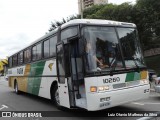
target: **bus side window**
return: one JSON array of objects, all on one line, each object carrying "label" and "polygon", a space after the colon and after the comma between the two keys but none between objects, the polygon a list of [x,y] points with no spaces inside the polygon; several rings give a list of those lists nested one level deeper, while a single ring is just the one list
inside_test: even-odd
[{"label": "bus side window", "polygon": [[62,29],[61,36],[61,40],[62,40],[76,36],[78,34],[78,30],[77,26],[75,27],[70,27],[63,30]]},{"label": "bus side window", "polygon": [[33,61],[38,60],[40,60],[42,57],[42,47],[41,43],[38,44],[32,47],[32,59]]},{"label": "bus side window", "polygon": [[37,49],[36,54],[36,60],[40,60],[42,57],[42,44],[40,43],[36,45]]},{"label": "bus side window", "polygon": [[13,61],[13,66],[16,66],[17,64],[17,55],[18,54],[14,55],[12,61],[13,59],[12,63]]},{"label": "bus side window", "polygon": [[18,56],[18,65],[24,64],[23,63],[23,51],[19,53]]},{"label": "bus side window", "polygon": [[12,67],[12,57],[9,57],[9,67]]},{"label": "bus side window", "polygon": [[65,83],[65,69],[64,66],[65,68],[64,63],[64,58],[63,49],[63,45],[61,44],[57,46],[57,58],[58,68],[59,82],[60,83]]},{"label": "bus side window", "polygon": [[24,53],[24,63],[30,62],[31,60],[31,52],[30,48],[29,48],[25,50]]},{"label": "bus side window", "polygon": [[44,58],[48,58],[49,56],[49,40],[45,40],[47,41],[44,41],[43,46],[43,52]]},{"label": "bus side window", "polygon": [[56,55],[56,46],[55,48],[57,41],[57,36],[53,36],[55,37],[50,38],[50,42],[49,47],[50,55],[49,56],[51,57]]},{"label": "bus side window", "polygon": [[35,61],[36,59],[36,46],[32,47],[32,60]]}]

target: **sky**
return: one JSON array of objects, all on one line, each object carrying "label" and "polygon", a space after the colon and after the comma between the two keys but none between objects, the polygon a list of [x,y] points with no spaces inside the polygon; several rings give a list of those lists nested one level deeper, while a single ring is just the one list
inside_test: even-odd
[{"label": "sky", "polygon": [[[70,16],[78,14],[78,0],[0,0],[0,59],[3,59],[13,54],[19,50],[23,48],[39,38],[46,34],[51,25],[51,22],[62,20],[62,18],[66,18]],[[108,0],[109,3],[120,4],[124,2],[130,2],[135,3],[135,0]]]}]

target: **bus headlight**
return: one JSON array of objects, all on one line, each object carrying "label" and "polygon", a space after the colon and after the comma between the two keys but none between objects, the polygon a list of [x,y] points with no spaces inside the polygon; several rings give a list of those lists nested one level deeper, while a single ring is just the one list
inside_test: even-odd
[{"label": "bus headlight", "polygon": [[149,84],[149,81],[146,79],[144,79],[139,81],[141,82],[139,83],[144,84]]},{"label": "bus headlight", "polygon": [[109,90],[109,86],[99,86],[98,89],[99,92]]},{"label": "bus headlight", "polygon": [[109,90],[109,86],[97,86],[99,87],[95,86],[91,86],[90,88],[90,92],[98,92],[96,91],[101,92]]}]

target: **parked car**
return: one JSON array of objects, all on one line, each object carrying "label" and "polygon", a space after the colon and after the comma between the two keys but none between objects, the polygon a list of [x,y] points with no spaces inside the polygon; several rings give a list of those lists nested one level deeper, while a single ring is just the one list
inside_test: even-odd
[{"label": "parked car", "polygon": [[149,81],[152,82],[157,76],[157,75],[156,71],[152,69],[148,69]]},{"label": "parked car", "polygon": [[160,93],[160,77],[156,77],[155,80],[155,92]]}]

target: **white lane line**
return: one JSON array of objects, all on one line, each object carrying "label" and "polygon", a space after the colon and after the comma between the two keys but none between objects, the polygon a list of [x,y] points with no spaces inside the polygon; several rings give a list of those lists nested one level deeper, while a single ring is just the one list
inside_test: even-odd
[{"label": "white lane line", "polygon": [[143,103],[146,104],[160,104],[160,103]]},{"label": "white lane line", "polygon": [[155,91],[155,89],[150,89],[150,91]]},{"label": "white lane line", "polygon": [[158,105],[159,104],[160,106],[160,103],[153,103],[145,102],[147,103],[143,102],[145,103],[132,102],[132,104],[141,105],[147,105],[145,104],[152,105]]},{"label": "white lane line", "polygon": [[1,110],[5,108],[9,108],[7,107],[9,106],[3,105],[2,106],[0,109]]},{"label": "white lane line", "polygon": [[131,103],[133,104],[140,105],[145,105],[143,103],[133,102]]}]

